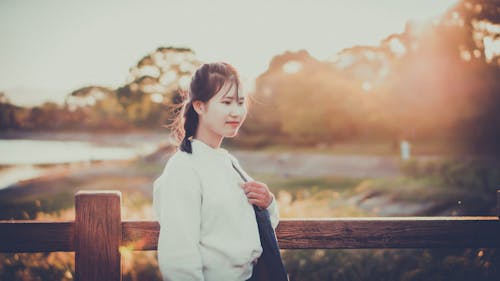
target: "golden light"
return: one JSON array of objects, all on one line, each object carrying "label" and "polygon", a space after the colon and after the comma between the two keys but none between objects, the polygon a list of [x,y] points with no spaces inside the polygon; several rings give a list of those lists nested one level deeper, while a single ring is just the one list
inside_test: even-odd
[{"label": "golden light", "polygon": [[372,61],[376,59],[377,58],[377,54],[373,51],[367,51],[363,53],[366,58],[370,61]]},{"label": "golden light", "polygon": [[480,4],[476,4],[475,7],[475,11],[476,13],[480,13],[482,10],[482,5]]},{"label": "golden light", "polygon": [[95,106],[96,101],[95,97],[91,96],[88,96],[86,99],[87,105],[93,106],[94,104]]},{"label": "golden light", "polygon": [[73,278],[73,277],[72,273],[68,270],[67,270],[64,275],[64,277],[70,280],[74,279]]},{"label": "golden light", "polygon": [[343,69],[350,66],[354,63],[355,59],[355,57],[354,55],[346,54],[348,55],[336,56],[331,60],[335,63],[335,64],[337,68],[342,69]]},{"label": "golden light", "polygon": [[471,54],[468,50],[462,49],[464,50],[460,50],[460,56],[462,60],[467,61],[467,62],[471,60]]},{"label": "golden light", "polygon": [[164,99],[163,95],[159,93],[155,93],[151,95],[151,98],[150,96],[152,102],[157,103],[162,103]]},{"label": "golden light", "polygon": [[126,246],[121,246],[119,247],[119,251],[121,255],[122,261],[122,268],[125,272],[129,272],[133,265],[133,252],[134,248],[133,245],[124,245]]},{"label": "golden light", "polygon": [[160,76],[160,71],[157,66],[147,65],[147,66],[141,67],[138,72],[139,72],[139,76],[147,76],[156,77],[156,78]]},{"label": "golden light", "polygon": [[185,76],[182,76],[179,80],[179,87],[184,90],[187,90],[189,86],[191,79],[189,76],[183,75]]},{"label": "golden light", "polygon": [[160,77],[159,82],[164,85],[168,85],[176,79],[177,79],[177,73],[173,70],[171,70],[166,72]]},{"label": "golden light", "polygon": [[[500,39],[496,39],[500,33],[500,24],[494,24],[490,22],[482,20],[483,21],[473,21],[472,25],[474,29],[473,32],[473,39],[479,48],[484,48],[484,54],[486,62],[491,63],[495,57],[500,56]],[[480,50],[474,50],[473,53],[476,58],[480,58],[481,54]]]},{"label": "golden light", "polygon": [[283,65],[283,71],[288,74],[294,74],[299,72],[302,68],[303,67],[301,63],[296,61],[289,61]]},{"label": "golden light", "polygon": [[406,48],[404,44],[398,39],[396,38],[392,38],[389,43],[389,46],[392,52],[397,56],[401,56],[405,54],[406,52]]},{"label": "golden light", "polygon": [[480,58],[481,56],[481,51],[477,49],[474,49],[473,54],[475,58]]},{"label": "golden light", "polygon": [[156,52],[152,54],[151,55],[156,65],[160,65],[161,66],[167,64],[166,56],[162,53],[160,52]]},{"label": "golden light", "polygon": [[194,72],[196,70],[196,66],[195,66],[192,64],[188,62],[185,62],[185,61],[181,63],[179,67],[180,71],[185,72]]},{"label": "golden light", "polygon": [[148,93],[164,92],[166,89],[167,88],[163,85],[159,83],[155,83],[157,84],[144,85],[141,90]]},{"label": "golden light", "polygon": [[130,84],[130,90],[134,92],[138,90],[139,88],[138,84],[137,83],[134,83]]},{"label": "golden light", "polygon": [[494,39],[493,36],[485,36],[483,40],[484,49],[485,53],[485,58],[488,63],[490,63],[494,57],[499,56],[500,54],[500,40],[498,39]]},{"label": "golden light", "polygon": [[372,84],[370,82],[366,81],[362,83],[362,89],[366,92],[370,91],[372,88]]}]

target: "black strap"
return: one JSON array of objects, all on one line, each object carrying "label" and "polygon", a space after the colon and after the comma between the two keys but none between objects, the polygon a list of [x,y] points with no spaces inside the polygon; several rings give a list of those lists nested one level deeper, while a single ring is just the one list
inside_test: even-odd
[{"label": "black strap", "polygon": [[[263,281],[267,280],[272,281],[286,281],[288,280],[285,268],[282,262],[280,251],[274,230],[272,226],[269,213],[267,209],[261,209],[253,204],[256,217],[261,244],[263,252],[254,268],[253,274],[250,280],[255,281]],[[245,182],[249,181],[233,162],[232,163],[233,167]]]}]

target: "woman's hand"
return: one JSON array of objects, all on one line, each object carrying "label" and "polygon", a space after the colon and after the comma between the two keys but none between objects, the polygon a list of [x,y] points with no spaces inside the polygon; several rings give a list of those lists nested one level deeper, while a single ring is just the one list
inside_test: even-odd
[{"label": "woman's hand", "polygon": [[241,184],[241,186],[244,190],[249,202],[250,203],[257,206],[262,209],[265,209],[272,203],[274,196],[270,191],[266,184],[260,182],[254,181],[250,181]]}]

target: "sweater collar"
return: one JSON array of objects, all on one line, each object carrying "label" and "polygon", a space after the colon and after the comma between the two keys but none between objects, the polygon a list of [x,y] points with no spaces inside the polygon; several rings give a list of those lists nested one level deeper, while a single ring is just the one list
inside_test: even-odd
[{"label": "sweater collar", "polygon": [[201,154],[209,156],[216,156],[220,157],[221,156],[226,157],[228,156],[228,152],[226,149],[222,148],[215,149],[210,146],[202,141],[198,139],[192,139],[191,143],[193,151],[193,153],[197,154]]}]

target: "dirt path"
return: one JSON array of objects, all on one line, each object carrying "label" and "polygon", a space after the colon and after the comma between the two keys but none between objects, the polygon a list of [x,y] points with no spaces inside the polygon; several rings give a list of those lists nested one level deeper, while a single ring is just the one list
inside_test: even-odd
[{"label": "dirt path", "polygon": [[310,153],[275,153],[263,152],[241,151],[233,151],[232,154],[239,159],[242,166],[251,173],[274,174],[286,177],[289,176],[313,177],[324,176],[342,176],[359,178],[366,177],[390,177],[397,176],[401,174],[398,163],[398,159],[394,157],[380,156],[340,155],[326,155]]}]

